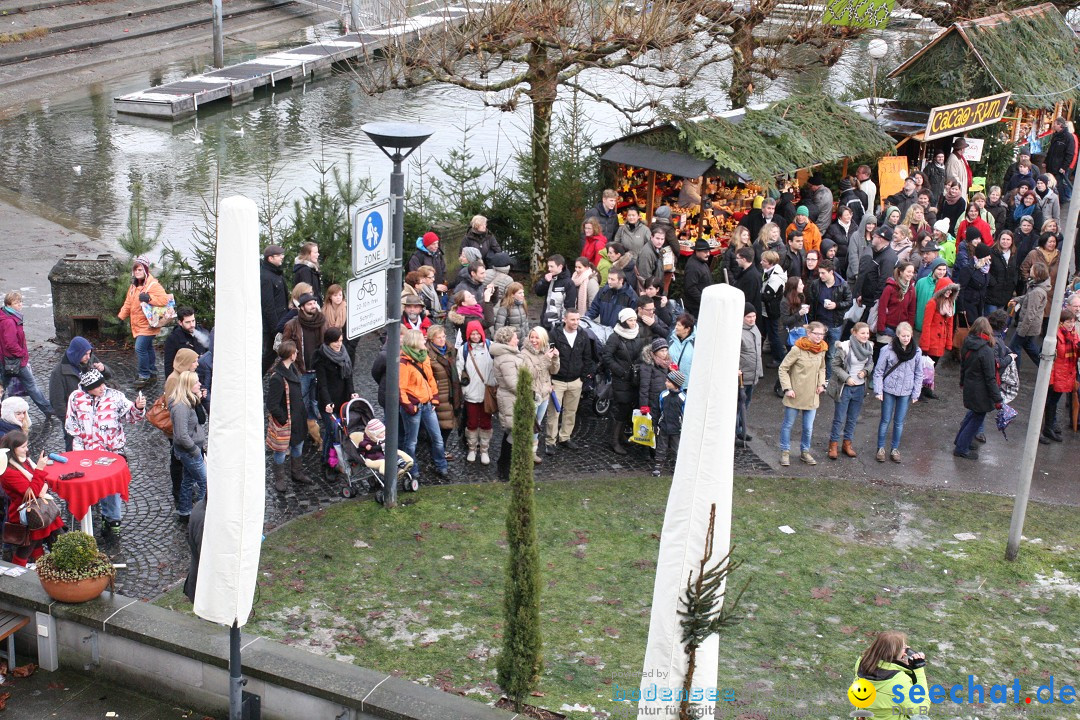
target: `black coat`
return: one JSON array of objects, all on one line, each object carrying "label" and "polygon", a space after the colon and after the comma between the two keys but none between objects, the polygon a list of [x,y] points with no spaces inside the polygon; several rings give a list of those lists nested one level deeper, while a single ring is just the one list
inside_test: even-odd
[{"label": "black coat", "polygon": [[961,349],[961,382],[963,389],[963,403],[965,408],[974,412],[983,413],[991,412],[1002,400],[999,384],[997,378],[995,350],[984,338],[970,333],[965,340]]},{"label": "black coat", "polygon": [[326,405],[333,404],[336,414],[351,397],[354,391],[352,374],[343,378],[338,365],[329,359],[322,351],[322,346],[315,354],[314,367],[316,375],[318,405],[319,411],[323,412]]},{"label": "black coat", "polygon": [[584,214],[584,219],[596,218],[601,227],[601,233],[608,242],[613,242],[615,234],[619,227],[619,222],[617,210],[613,210],[609,215],[600,201],[594,207],[587,209]]},{"label": "black coat", "polygon": [[657,419],[659,415],[659,396],[666,388],[666,381],[669,370],[665,367],[660,367],[654,362],[647,362],[643,360],[640,365],[640,382],[638,394],[638,406],[650,406],[652,418]]},{"label": "black coat", "polygon": [[809,284],[807,296],[807,303],[811,308],[810,319],[823,322],[829,329],[844,325],[844,316],[852,306],[853,300],[850,287],[839,275],[835,275],[834,284],[829,298],[837,305],[834,309],[828,311],[824,308],[822,296],[827,290],[820,278],[813,279]]},{"label": "black coat", "polygon": [[405,272],[411,272],[416,271],[421,267],[425,265],[432,267],[435,273],[434,278],[436,286],[446,284],[446,266],[444,256],[441,249],[433,254],[425,250],[417,249],[410,258]]},{"label": "black coat", "polygon": [[489,230],[482,233],[478,233],[470,227],[463,239],[461,243],[461,249],[463,250],[468,247],[475,248],[480,251],[482,258],[487,265],[491,256],[502,251],[496,238]]},{"label": "black coat", "polygon": [[280,319],[287,311],[289,298],[283,274],[282,268],[271,264],[268,260],[262,259],[260,267],[261,310],[264,335],[275,332]]},{"label": "black coat", "polygon": [[857,229],[861,224],[862,219],[866,211],[865,202],[865,193],[854,189],[844,190],[840,197],[838,208],[846,206],[852,210],[852,216],[851,225]]},{"label": "black coat", "polygon": [[[307,415],[303,401],[299,374],[294,364],[286,369],[279,360],[272,367],[267,387],[266,404],[267,410],[277,423],[284,424],[291,419],[290,438],[290,445],[297,445],[303,442],[307,434]],[[289,395],[287,401],[285,394],[287,386]]]},{"label": "black coat", "polygon": [[312,293],[321,307],[323,300],[320,271],[306,264],[297,262],[293,268],[293,285],[302,282],[308,283],[312,288]]},{"label": "black coat", "polygon": [[633,382],[633,376],[632,368],[640,363],[642,350],[646,341],[640,336],[628,341],[616,333],[612,333],[602,350],[605,365],[612,376],[613,401],[617,405],[628,407],[638,400],[638,383]]},{"label": "black coat", "polygon": [[896,252],[887,244],[882,250],[875,252],[872,247],[867,247],[859,265],[859,278],[856,285],[858,289],[854,294],[856,298],[861,297],[863,306],[870,306],[879,299],[889,278],[891,278],[898,260]]},{"label": "black coat", "polygon": [[981,316],[984,304],[984,297],[988,284],[989,274],[983,272],[975,267],[972,260],[963,249],[959,249],[954,269],[954,280],[962,286],[957,299],[956,315],[966,317],[968,323]]},{"label": "black coat", "polygon": [[384,344],[373,361],[370,373],[372,378],[378,384],[377,398],[379,405],[385,409],[386,405],[385,398],[386,390],[385,383],[385,379],[387,365],[386,358],[386,348]]},{"label": "black coat", "polygon": [[746,227],[750,234],[751,241],[756,241],[760,232],[764,225],[770,222],[780,222],[781,218],[776,215],[775,211],[772,219],[767,219],[764,217],[761,209],[757,208],[750,211],[739,223],[739,225]]},{"label": "black coat", "polygon": [[837,253],[834,262],[835,269],[839,270],[847,268],[847,260],[851,238],[858,233],[860,224],[853,218],[846,232],[837,220],[831,224],[824,235],[823,239],[830,240],[836,244],[837,248]]},{"label": "black coat", "polygon": [[[71,394],[79,387],[80,374],[86,370],[82,367],[75,367],[68,362],[63,355],[60,362],[50,375],[48,391],[50,404],[58,416],[62,420],[66,419],[67,404]],[[112,370],[106,365],[102,376],[107,382],[113,378]],[[87,367],[91,367],[96,363],[101,362],[97,355],[92,353]]]},{"label": "black coat", "polygon": [[552,375],[552,379],[564,382],[569,382],[593,375],[596,371],[597,360],[592,341],[584,331],[579,329],[572,348],[568,342],[565,333],[565,328],[561,327],[551,332],[550,339],[559,354],[559,371]]},{"label": "black coat", "polygon": [[712,275],[708,264],[698,258],[695,254],[688,259],[685,268],[683,288],[683,297],[686,310],[696,318],[700,312],[701,299],[703,291],[713,283]]},{"label": "black coat", "polygon": [[178,351],[184,348],[191,349],[200,356],[209,349],[199,342],[193,334],[188,332],[178,325],[174,325],[169,332],[163,347],[164,361],[164,367],[171,372],[173,367],[173,362]]},{"label": "black coat", "polygon": [[986,303],[995,306],[1004,307],[1014,295],[1019,277],[1019,268],[1020,258],[1015,246],[1007,263],[1000,250],[995,249],[991,256],[991,264],[984,298]]},{"label": "black coat", "polygon": [[1045,159],[1047,172],[1051,174],[1058,174],[1062,171],[1068,169],[1073,159],[1073,138],[1067,130],[1053,132]]},{"label": "black coat", "polygon": [[732,277],[732,282],[733,286],[743,291],[745,298],[745,302],[754,305],[756,313],[761,314],[762,310],[762,273],[755,266],[751,265],[744,270],[740,269],[736,270],[736,274]]}]

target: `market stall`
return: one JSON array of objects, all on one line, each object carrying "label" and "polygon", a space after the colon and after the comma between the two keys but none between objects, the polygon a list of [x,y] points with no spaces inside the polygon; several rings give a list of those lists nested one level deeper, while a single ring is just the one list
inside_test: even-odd
[{"label": "market stall", "polygon": [[[927,44],[887,75],[898,80],[896,105],[913,110],[928,110],[1011,92],[1001,123],[1007,123],[1006,137],[1010,142],[1028,146],[1035,155],[1043,150],[1044,139],[1052,132],[1051,123],[1058,116],[1071,117],[1080,93],[1080,42],[1058,9],[1049,3],[954,23],[941,31]],[[911,138],[922,143],[926,134],[921,131],[912,134]],[[920,163],[925,161],[925,146],[919,157]]]},{"label": "market stall", "polygon": [[830,98],[819,96],[792,96],[777,102],[663,125],[601,145],[601,163],[620,195],[620,212],[633,204],[643,209],[650,220],[661,205],[670,207],[684,257],[690,254],[697,239],[706,238],[715,256],[726,249],[731,231],[759,197],[792,179],[803,180],[810,167],[841,162],[848,158],[879,155],[890,151],[895,144],[872,120],[860,115],[857,111]]}]

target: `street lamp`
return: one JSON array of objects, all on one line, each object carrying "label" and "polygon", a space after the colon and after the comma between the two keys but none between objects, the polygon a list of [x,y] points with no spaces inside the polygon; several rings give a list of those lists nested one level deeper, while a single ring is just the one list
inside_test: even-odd
[{"label": "street lamp", "polygon": [[393,254],[389,267],[387,282],[387,301],[386,376],[387,400],[385,410],[386,440],[385,451],[384,503],[387,508],[395,508],[397,493],[397,466],[399,442],[399,371],[401,306],[403,251],[404,181],[402,162],[432,134],[434,130],[418,124],[390,122],[375,122],[362,125],[361,129],[393,163],[390,186],[393,203]]},{"label": "street lamp", "polygon": [[876,78],[877,62],[884,58],[889,52],[889,46],[885,41],[879,38],[875,38],[870,41],[868,45],[868,53],[871,59],[870,67],[871,75],[871,90],[870,107],[872,115],[876,118],[878,114],[877,101],[877,85]]}]

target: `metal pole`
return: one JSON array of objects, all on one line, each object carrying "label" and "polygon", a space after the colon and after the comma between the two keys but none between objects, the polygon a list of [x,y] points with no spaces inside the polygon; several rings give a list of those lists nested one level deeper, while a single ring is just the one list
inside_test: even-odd
[{"label": "metal pole", "polygon": [[361,26],[360,0],[351,0],[350,7],[350,16],[352,32],[359,32]]},{"label": "metal pole", "polygon": [[1060,312],[1075,249],[1077,221],[1080,214],[1080,198],[1074,197],[1070,203],[1065,221],[1063,246],[1060,250],[1058,271],[1055,283],[1047,332],[1043,344],[1027,431],[1005,557],[1009,561],[1017,559],[1026,512],[1045,408],[1047,392],[1056,351]]},{"label": "metal pole", "polygon": [[386,385],[385,423],[386,427],[384,490],[384,506],[389,509],[396,507],[397,491],[397,466],[399,442],[399,370],[402,276],[403,252],[404,190],[404,175],[402,171],[402,162],[404,157],[400,151],[395,151],[391,157],[393,164],[390,186],[390,191],[393,204],[393,256],[388,270],[387,293]]},{"label": "metal pole", "polygon": [[241,671],[240,632],[239,625],[235,621],[230,630],[230,647],[229,670],[230,674],[229,685],[229,720],[241,720],[242,708],[242,688],[244,684]]},{"label": "metal pole", "polygon": [[213,30],[213,43],[214,65],[217,68],[224,68],[223,36],[223,21],[222,0],[212,0]]}]

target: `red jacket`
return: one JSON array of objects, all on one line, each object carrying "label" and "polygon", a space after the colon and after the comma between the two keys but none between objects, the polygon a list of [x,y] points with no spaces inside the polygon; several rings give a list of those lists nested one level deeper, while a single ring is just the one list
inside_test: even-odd
[{"label": "red jacket", "polygon": [[890,277],[887,281],[878,304],[878,320],[876,332],[884,333],[886,328],[894,329],[902,322],[908,322],[914,327],[916,312],[916,296],[914,283],[910,284],[907,293],[901,298],[899,285],[895,279]]},{"label": "red jacket", "polygon": [[[31,473],[30,479],[13,464],[14,458],[9,455],[9,465],[0,477],[0,484],[8,496],[9,501],[7,517],[7,522],[20,523],[19,508],[28,489],[32,489],[38,496],[45,483],[45,472],[36,469],[29,471],[30,458],[24,468]],[[30,531],[29,535],[32,540],[39,540],[47,537],[54,531],[63,526],[63,519],[58,516],[51,525],[43,529]]]},{"label": "red jacket", "polygon": [[[955,304],[961,287],[946,276],[937,281],[934,292],[931,298],[926,304],[924,310],[923,330],[919,342],[919,346],[924,354],[936,358],[940,357],[953,348]],[[938,299],[951,290],[951,300],[954,304],[954,313],[943,317],[938,308]]]},{"label": "red jacket", "polygon": [[989,246],[993,244],[993,233],[988,223],[980,217],[973,222],[968,222],[966,216],[960,220],[957,226],[956,238],[958,242],[962,242],[966,241],[966,230],[969,225],[973,225],[978,228],[982,236],[982,243]]},{"label": "red jacket", "polygon": [[605,247],[607,240],[602,234],[595,234],[585,238],[583,249],[581,255],[587,259],[595,265],[599,264],[599,251]]},{"label": "red jacket", "polygon": [[17,357],[21,359],[21,366],[25,367],[28,363],[28,353],[22,319],[4,309],[0,309],[0,356],[11,358]]},{"label": "red jacket", "polygon": [[1059,326],[1057,340],[1057,348],[1051,376],[1050,387],[1053,391],[1061,393],[1072,393],[1077,387],[1077,362],[1080,355],[1080,340],[1075,329],[1070,332],[1065,328]]}]

